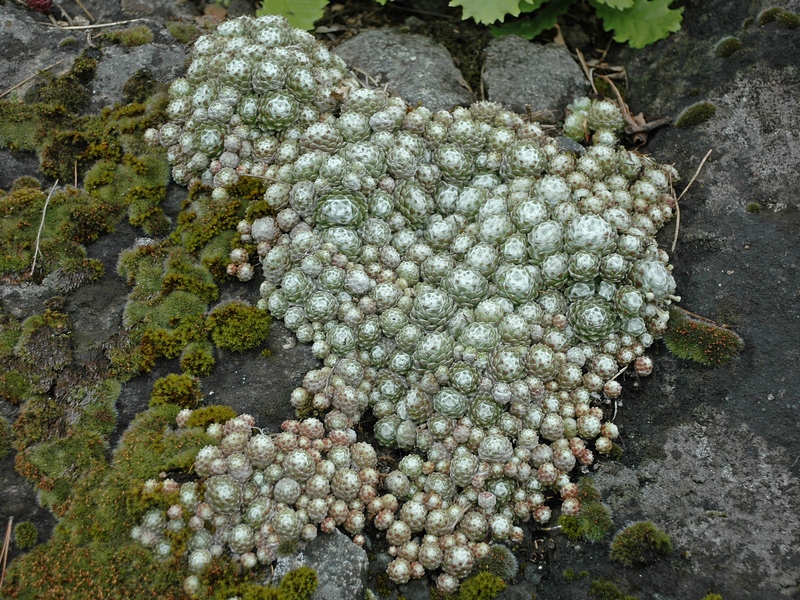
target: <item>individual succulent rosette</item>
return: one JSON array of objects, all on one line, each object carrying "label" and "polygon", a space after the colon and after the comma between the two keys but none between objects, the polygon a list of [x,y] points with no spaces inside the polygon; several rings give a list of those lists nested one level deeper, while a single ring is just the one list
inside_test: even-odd
[{"label": "individual succulent rosette", "polygon": [[[678,300],[666,253],[657,246],[655,234],[673,214],[675,169],[617,145],[623,117],[610,101],[575,101],[565,133],[592,145],[580,150],[549,136],[538,126],[492,102],[432,113],[350,79],[340,60],[276,17],[235,19],[197,43],[188,76],[172,85],[171,121],[157,133],[175,165],[176,181],[211,185],[219,197],[238,176],[257,175],[269,182],[264,198],[275,214],[239,224],[257,246],[264,276],[259,306],[283,321],[323,364],[308,373],[290,398],[296,409],[325,415],[320,439],[341,440],[312,454],[317,474],[278,485],[295,448],[286,448],[263,473],[276,520],[260,534],[273,542],[343,525],[359,544],[365,516],[385,532],[393,558],[387,573],[398,584],[439,569],[438,588],[451,593],[490,550],[490,543],[521,542],[524,522],[549,523],[554,508],[573,515],[581,510],[574,478],[612,450],[618,431],[605,409],[622,392],[617,378],[624,369],[646,376],[653,368],[644,352],[664,331],[670,302]],[[381,481],[354,453],[355,427],[368,410],[375,417],[374,440],[408,454]],[[270,562],[270,552],[237,552],[244,544],[228,549],[241,560]],[[218,485],[225,493],[232,474],[216,473]]]}]

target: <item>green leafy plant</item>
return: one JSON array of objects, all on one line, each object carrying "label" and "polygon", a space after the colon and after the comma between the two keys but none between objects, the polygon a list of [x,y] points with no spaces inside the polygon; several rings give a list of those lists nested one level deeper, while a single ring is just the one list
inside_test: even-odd
[{"label": "green leafy plant", "polygon": [[[664,38],[680,29],[681,25],[683,8],[669,8],[674,0],[589,0],[605,30],[613,33],[615,42],[627,43],[633,48],[640,48]],[[463,19],[472,19],[481,24],[490,25],[492,33],[497,36],[512,34],[531,39],[556,25],[558,18],[567,12],[576,0],[450,0],[450,7],[461,7]],[[293,26],[305,29],[313,29],[315,21],[322,17],[329,0],[263,0],[257,15],[280,14],[286,17]],[[376,0],[379,4],[384,5],[389,0]],[[506,23],[507,16],[512,18]]]}]

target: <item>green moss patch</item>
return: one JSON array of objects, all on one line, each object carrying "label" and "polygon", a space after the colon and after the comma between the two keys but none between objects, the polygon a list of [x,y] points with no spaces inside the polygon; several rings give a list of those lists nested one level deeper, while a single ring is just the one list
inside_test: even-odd
[{"label": "green moss patch", "polygon": [[226,405],[211,405],[193,410],[186,423],[186,428],[197,427],[205,428],[212,423],[223,423],[237,416],[236,410]]},{"label": "green moss patch", "polygon": [[461,584],[458,596],[459,600],[493,600],[506,588],[506,584],[501,578],[486,572],[481,572],[467,579]]},{"label": "green moss patch", "polygon": [[[161,492],[146,495],[142,491],[142,482],[166,472],[191,466],[197,451],[212,441],[200,430],[173,430],[174,420],[180,408],[174,405],[166,405],[145,412],[137,418],[123,437],[111,465],[103,461],[75,482],[72,496],[52,539],[14,562],[7,571],[4,592],[11,598],[45,597],[56,600],[86,600],[106,597],[128,600],[185,598],[181,590],[183,564],[175,558],[159,562],[152,557],[152,552],[130,538],[130,530],[146,511],[154,507],[166,509],[176,498]],[[182,537],[176,533],[172,542],[179,547]],[[231,567],[222,567],[234,578]]]},{"label": "green moss patch", "polygon": [[271,321],[270,316],[264,311],[240,301],[235,301],[217,306],[209,315],[207,325],[211,333],[211,337],[215,345],[221,348],[237,352],[242,352],[259,346],[265,342],[268,335]]},{"label": "green moss patch", "polygon": [[743,340],[732,330],[719,326],[712,322],[695,317],[674,306],[670,311],[670,317],[664,339],[668,349],[676,356],[712,367],[718,367],[726,364],[741,352],[744,346]]},{"label": "green moss patch", "polygon": [[24,521],[14,525],[14,541],[18,548],[23,549],[27,549],[37,544],[39,533],[35,525],[29,521]]},{"label": "green moss patch", "polygon": [[579,484],[578,498],[581,502],[580,512],[576,516],[568,515],[561,515],[558,522],[564,535],[572,541],[587,541],[593,543],[601,541],[608,537],[613,526],[610,509],[600,502],[600,494],[594,486],[590,478],[583,478]]},{"label": "green moss patch", "polygon": [[717,57],[725,58],[730,56],[741,49],[743,45],[740,39],[734,36],[728,36],[723,38],[715,45],[714,52]]},{"label": "green moss patch", "polygon": [[155,406],[167,404],[175,404],[184,408],[195,408],[202,400],[202,394],[199,381],[193,376],[185,374],[170,374],[155,381],[151,395],[150,406]]},{"label": "green moss patch", "polygon": [[103,34],[103,38],[110,43],[117,44],[128,47],[147,44],[152,42],[154,38],[153,32],[147,27],[143,25],[133,27],[119,31],[108,31]]},{"label": "green moss patch", "polygon": [[[43,75],[42,81],[26,95],[26,103],[0,101],[0,145],[12,150],[36,152],[39,156],[41,172],[61,183],[47,199],[50,190],[34,179],[26,178],[8,191],[0,191],[0,274],[18,278],[43,277],[55,271],[63,272],[67,290],[103,275],[99,263],[88,259],[82,246],[112,231],[127,211],[131,223],[151,235],[166,233],[170,226],[160,206],[166,196],[169,169],[161,148],[148,148],[141,139],[144,129],[160,122],[165,99],[162,95],[105,110],[98,115],[80,115],[88,100],[87,84],[93,78],[96,60],[82,57],[77,59],[71,71],[58,77]],[[141,78],[129,87],[130,96],[140,100],[151,90]],[[31,272],[38,237],[39,251],[35,272]],[[83,190],[66,184],[83,180]]]},{"label": "green moss patch", "polygon": [[9,454],[13,447],[13,433],[11,425],[7,419],[0,414],[0,459],[4,458]]},{"label": "green moss patch", "polygon": [[690,106],[683,110],[677,118],[674,125],[679,128],[684,128],[696,126],[712,118],[716,113],[716,107],[712,102],[704,101]]},{"label": "green moss patch", "polygon": [[589,597],[598,600],[638,600],[635,596],[625,594],[610,580],[603,578],[599,578],[591,582]]},{"label": "green moss patch", "polygon": [[662,530],[649,521],[632,523],[616,534],[611,544],[610,559],[629,567],[645,566],[653,563],[669,554],[672,550],[672,544],[668,535]]},{"label": "green moss patch", "polygon": [[177,22],[169,22],[166,27],[169,33],[179,42],[185,44],[193,43],[201,34],[200,29],[191,23]]}]

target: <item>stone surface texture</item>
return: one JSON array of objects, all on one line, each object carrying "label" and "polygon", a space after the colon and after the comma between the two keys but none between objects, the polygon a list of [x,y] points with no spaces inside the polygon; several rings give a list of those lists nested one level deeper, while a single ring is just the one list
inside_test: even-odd
[{"label": "stone surface texture", "polygon": [[487,49],[483,80],[488,100],[495,101],[516,112],[525,113],[528,105],[541,121],[554,122],[563,116],[564,108],[576,97],[585,95],[589,86],[584,74],[565,46],[557,44],[536,44],[517,36],[511,35],[491,41]]},{"label": "stone surface texture", "polygon": [[335,52],[344,58],[362,82],[369,75],[371,85],[388,85],[388,90],[401,96],[413,105],[421,104],[433,110],[447,110],[457,105],[467,105],[475,100],[474,94],[467,88],[448,51],[425,36],[388,30],[365,31],[337,47]]},{"label": "stone surface texture", "polygon": [[344,534],[337,530],[333,534],[320,536],[314,543],[308,545],[299,556],[278,560],[275,576],[276,579],[292,569],[305,565],[312,567],[317,571],[319,585],[311,600],[346,600],[363,597],[365,586],[364,578],[369,561],[365,550],[357,546]]}]

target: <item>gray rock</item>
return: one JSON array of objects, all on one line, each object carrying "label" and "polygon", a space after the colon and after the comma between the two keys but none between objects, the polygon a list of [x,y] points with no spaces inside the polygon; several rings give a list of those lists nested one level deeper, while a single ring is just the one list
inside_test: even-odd
[{"label": "gray rock", "polygon": [[175,41],[162,26],[154,26],[156,33],[156,39],[153,43],[134,47],[110,46],[104,48],[92,86],[92,93],[90,107],[93,112],[110,105],[123,101],[122,89],[126,81],[136,72],[146,68],[156,80],[166,83],[173,80],[182,74],[186,58],[184,46]]},{"label": "gray rock", "polygon": [[363,578],[366,573],[368,562],[366,552],[354,543],[344,534],[337,530],[331,534],[323,534],[307,545],[304,551],[296,556],[280,559],[277,564],[273,580],[277,580],[290,570],[306,564],[317,571],[319,584],[311,600],[354,600],[362,597],[364,590]]},{"label": "gray rock", "polygon": [[[179,18],[191,15],[195,15],[199,14],[197,7],[191,2],[176,2],[169,0],[121,0],[118,6],[123,16],[128,18],[133,17],[148,17],[166,20],[172,18]],[[112,2],[110,4],[116,4]]]},{"label": "gray rock", "polygon": [[421,580],[412,580],[407,584],[398,587],[401,596],[409,600],[430,600],[431,596],[430,587],[427,581],[423,579]]},{"label": "gray rock", "polygon": [[506,587],[496,598],[496,600],[532,600],[535,596],[534,590],[535,588],[525,584],[520,584]]},{"label": "gray rock", "polygon": [[487,49],[483,79],[488,99],[502,104],[509,109],[522,113],[526,112],[526,105],[530,105],[534,113],[545,112],[539,120],[545,122],[554,122],[564,110],[565,106],[575,98],[586,93],[589,85],[579,66],[571,57],[566,47],[556,44],[534,44],[518,36],[510,35],[491,41]]},{"label": "gray rock", "polygon": [[594,480],[620,524],[637,519],[651,520],[669,534],[677,551],[691,553],[683,568],[696,573],[715,572],[717,578],[732,586],[738,585],[745,589],[755,583],[749,576],[754,566],[770,581],[769,588],[790,589],[796,585],[797,570],[791,567],[799,562],[800,524],[797,519],[796,499],[800,493],[800,481],[785,469],[785,462],[791,458],[783,449],[770,447],[766,440],[754,434],[745,424],[732,422],[723,412],[709,420],[675,427],[667,431],[663,457],[646,461],[634,470],[615,463],[600,471]]},{"label": "gray rock", "polygon": [[[15,89],[14,93],[20,97],[39,80],[35,76],[38,71],[51,67],[48,71],[55,76],[70,69],[74,58],[78,56],[83,46],[82,42],[76,41],[82,37],[73,32],[63,30],[36,19],[37,13],[6,4],[0,6],[0,56],[5,57],[0,62],[0,94],[28,78],[32,79]],[[61,45],[64,40],[75,39],[76,43]],[[14,96],[6,95],[4,99]]]},{"label": "gray rock", "polygon": [[403,33],[389,29],[366,31],[343,43],[334,51],[347,61],[361,81],[365,79],[364,71],[380,85],[388,85],[389,91],[397,94],[413,105],[421,104],[433,110],[446,110],[461,104],[469,104],[475,100],[474,96],[467,88],[462,76],[446,49],[425,36]]}]

